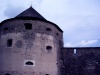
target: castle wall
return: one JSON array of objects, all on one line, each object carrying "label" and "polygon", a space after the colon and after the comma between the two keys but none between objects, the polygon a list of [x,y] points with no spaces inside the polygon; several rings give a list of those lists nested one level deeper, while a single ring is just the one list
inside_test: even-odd
[{"label": "castle wall", "polygon": [[99,72],[100,68],[100,58],[99,60],[100,52],[100,47],[74,47],[76,48],[72,47],[68,47],[70,48],[63,48],[62,51],[63,60],[62,58],[63,62],[63,68],[62,66],[63,74],[64,75],[89,75],[87,74],[92,75],[100,75],[100,70]]}]

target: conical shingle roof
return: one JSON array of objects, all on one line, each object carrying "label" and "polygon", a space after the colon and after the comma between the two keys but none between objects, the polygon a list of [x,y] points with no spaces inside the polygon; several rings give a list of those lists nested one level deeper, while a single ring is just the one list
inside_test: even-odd
[{"label": "conical shingle roof", "polygon": [[64,32],[58,27],[60,26],[58,26],[54,23],[47,20],[37,12],[34,8],[31,7],[27,9],[15,17],[10,19],[7,19],[1,22],[0,25],[0,26],[4,24],[3,23],[14,20],[20,20],[18,19],[25,20],[37,20],[42,21],[47,23],[51,23],[50,24],[55,26],[56,28],[62,32]]},{"label": "conical shingle roof", "polygon": [[44,20],[46,20],[44,17],[39,14],[36,10],[31,7],[27,9],[18,15],[17,14],[16,18],[21,17],[27,17],[38,18]]}]

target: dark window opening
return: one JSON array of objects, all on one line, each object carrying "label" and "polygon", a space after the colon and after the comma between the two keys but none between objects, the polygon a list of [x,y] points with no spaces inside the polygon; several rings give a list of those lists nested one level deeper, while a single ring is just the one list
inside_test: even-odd
[{"label": "dark window opening", "polygon": [[7,42],[7,47],[11,47],[12,45],[12,39],[8,39]]},{"label": "dark window opening", "polygon": [[47,51],[48,50],[52,50],[52,47],[50,46],[46,46]]},{"label": "dark window opening", "polygon": [[8,30],[7,26],[6,28],[5,26],[4,30]]},{"label": "dark window opening", "polygon": [[59,35],[57,32],[57,37]]},{"label": "dark window opening", "polygon": [[24,64],[28,65],[34,65],[33,62],[29,61]]},{"label": "dark window opening", "polygon": [[30,30],[32,29],[32,24],[30,23],[25,23],[24,26],[25,24],[25,29]]},{"label": "dark window opening", "polygon": [[50,74],[46,74],[44,75],[48,75]]},{"label": "dark window opening", "polygon": [[51,29],[50,28],[46,28],[47,31],[51,31]]},{"label": "dark window opening", "polygon": [[7,73],[4,75],[12,75],[8,73]]}]

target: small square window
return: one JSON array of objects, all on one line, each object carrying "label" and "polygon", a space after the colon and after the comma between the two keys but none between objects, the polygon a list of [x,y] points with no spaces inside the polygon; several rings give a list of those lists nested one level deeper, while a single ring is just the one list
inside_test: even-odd
[{"label": "small square window", "polygon": [[48,75],[50,74],[46,74],[44,75]]},{"label": "small square window", "polygon": [[57,36],[60,34],[56,33]]},{"label": "small square window", "polygon": [[7,73],[4,75],[12,75],[8,73]]},{"label": "small square window", "polygon": [[46,28],[47,31],[52,31],[51,28]]},{"label": "small square window", "polygon": [[24,24],[25,26],[26,31],[27,30],[31,30],[32,28],[32,24],[30,23],[26,23]]},{"label": "small square window", "polygon": [[6,26],[4,29],[5,31],[9,29],[7,28]]},{"label": "small square window", "polygon": [[48,50],[52,50],[52,47],[50,46],[46,46],[47,51]]},{"label": "small square window", "polygon": [[12,45],[12,39],[8,39],[7,42],[7,47],[11,47]]}]

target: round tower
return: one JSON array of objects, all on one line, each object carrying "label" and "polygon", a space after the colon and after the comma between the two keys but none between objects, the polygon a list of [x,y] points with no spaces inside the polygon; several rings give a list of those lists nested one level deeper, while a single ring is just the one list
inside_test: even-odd
[{"label": "round tower", "polygon": [[31,7],[29,8],[14,18],[6,20],[0,23],[0,75],[59,75],[59,70],[60,52],[61,48],[63,45],[63,31],[55,24],[49,21],[48,21],[43,17],[35,10]]}]

